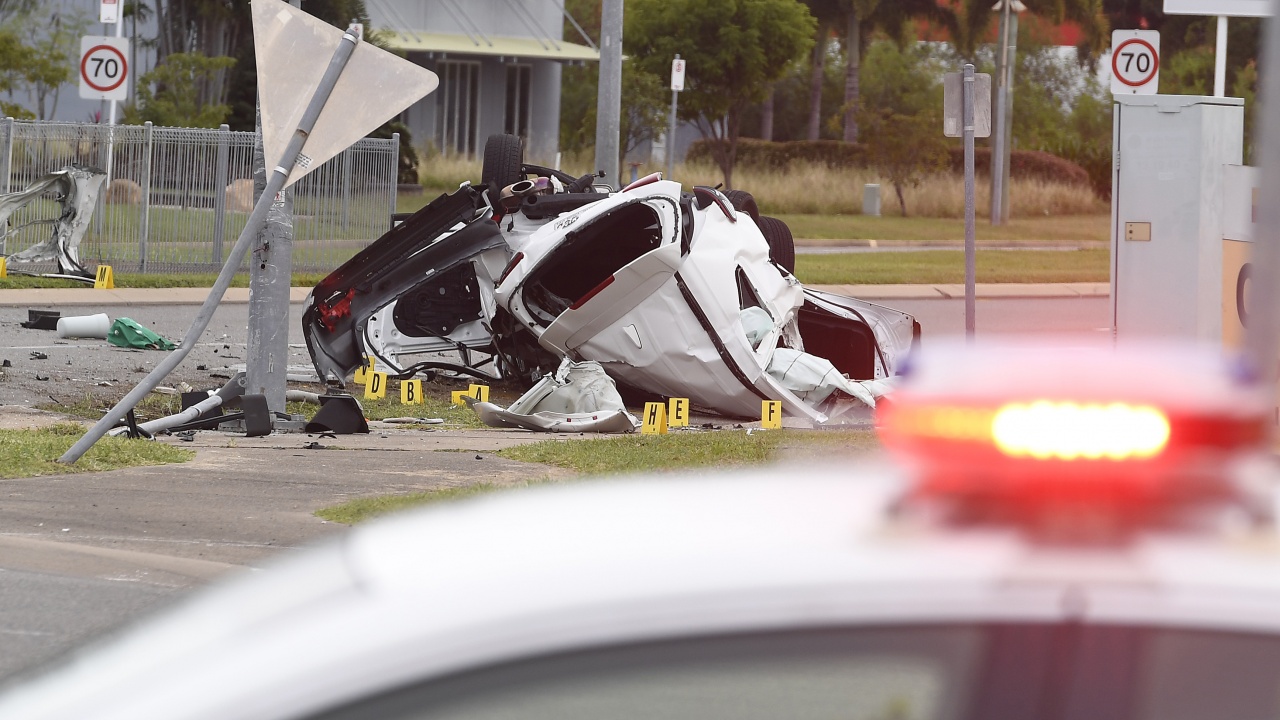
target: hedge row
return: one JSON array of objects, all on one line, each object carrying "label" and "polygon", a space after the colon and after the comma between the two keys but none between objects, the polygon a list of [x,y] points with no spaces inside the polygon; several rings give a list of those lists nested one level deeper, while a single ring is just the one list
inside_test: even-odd
[{"label": "hedge row", "polygon": [[[774,142],[750,138],[742,138],[738,142],[737,167],[755,169],[784,169],[793,163],[820,164],[830,168],[867,168],[865,145],[831,140]],[[1019,179],[1038,179],[1091,187],[1089,174],[1078,164],[1046,152],[1013,150],[1010,160],[1010,176]],[[698,140],[691,145],[686,158],[691,163],[714,164],[711,148],[712,141]],[[975,172],[984,175],[989,175],[991,152],[989,147],[975,147]],[[952,169],[957,172],[963,172],[963,148],[950,147],[950,161]]]}]

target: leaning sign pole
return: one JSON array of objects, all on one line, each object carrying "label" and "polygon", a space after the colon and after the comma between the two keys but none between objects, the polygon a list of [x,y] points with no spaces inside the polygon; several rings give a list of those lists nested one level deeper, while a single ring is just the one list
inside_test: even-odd
[{"label": "leaning sign pole", "polygon": [[[358,25],[343,32],[279,0],[254,0],[252,7],[259,82],[262,91],[263,141],[266,157],[279,159],[211,290],[180,345],[61,457],[58,462],[74,463],[180,364],[201,337],[251,244],[258,235],[278,193],[438,86],[436,74],[362,42]],[[317,48],[333,48],[331,56],[321,72],[322,53],[317,63],[307,62],[306,53]],[[332,95],[339,110],[323,112]]]}]

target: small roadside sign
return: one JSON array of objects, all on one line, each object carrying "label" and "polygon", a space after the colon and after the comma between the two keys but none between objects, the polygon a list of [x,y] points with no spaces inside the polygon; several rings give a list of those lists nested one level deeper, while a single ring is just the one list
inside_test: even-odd
[{"label": "small roadside sign", "polygon": [[126,81],[130,70],[127,59],[129,52],[129,39],[121,37],[86,36],[81,39],[81,48],[79,64],[79,97],[86,99],[117,100],[127,100],[128,85]]},{"label": "small roadside sign", "polygon": [[106,24],[113,24],[119,22],[119,0],[100,0],[100,22]]},{"label": "small roadside sign", "polygon": [[671,90],[677,92],[683,91],[685,77],[686,61],[677,56],[672,62],[671,81]]},{"label": "small roadside sign", "polygon": [[1111,68],[1112,72],[1111,90],[1113,94],[1156,94],[1158,90],[1159,58],[1159,32],[1151,30],[1115,30],[1112,34]]},{"label": "small roadside sign", "polygon": [[[944,137],[963,137],[963,73],[953,72],[944,74]],[[974,109],[974,137],[982,138],[989,137],[991,133],[991,75],[984,73],[975,73],[973,93]]]},{"label": "small roadside sign", "polygon": [[1273,11],[1271,0],[1164,0],[1163,11],[1166,15],[1173,14],[1183,14],[1213,16],[1244,17],[1272,17]]}]

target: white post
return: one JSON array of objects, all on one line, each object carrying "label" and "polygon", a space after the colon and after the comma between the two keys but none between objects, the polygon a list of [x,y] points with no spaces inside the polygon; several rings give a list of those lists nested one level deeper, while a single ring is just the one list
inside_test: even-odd
[{"label": "white post", "polygon": [[1224,16],[1217,16],[1217,26],[1215,56],[1214,97],[1225,97],[1225,86],[1227,51],[1228,39],[1227,35],[1228,25],[1228,18]]},{"label": "white post", "polygon": [[[112,179],[113,153],[114,141],[114,128],[117,117],[117,99],[110,100],[108,122],[109,126],[106,168],[106,191],[109,195]],[[118,15],[116,19],[114,36],[118,38],[122,37],[123,19]],[[136,69],[128,68],[127,73],[133,73]]]}]

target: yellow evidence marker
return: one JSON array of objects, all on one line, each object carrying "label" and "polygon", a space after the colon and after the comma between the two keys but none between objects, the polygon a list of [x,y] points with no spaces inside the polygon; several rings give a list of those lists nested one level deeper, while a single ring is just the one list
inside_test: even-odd
[{"label": "yellow evidence marker", "polygon": [[670,427],[688,427],[689,423],[689,398],[670,398],[668,402],[668,423]]},{"label": "yellow evidence marker", "polygon": [[472,397],[469,390],[459,390],[451,392],[451,401],[452,405],[459,406],[464,405],[464,397]]},{"label": "yellow evidence marker", "polygon": [[401,404],[408,405],[425,404],[425,399],[423,395],[421,380],[409,380],[400,382],[401,400]]},{"label": "yellow evidence marker", "polygon": [[368,399],[376,399],[385,398],[388,379],[388,373],[374,371],[367,373],[368,380],[365,386],[364,398]]},{"label": "yellow evidence marker", "polygon": [[7,277],[7,257],[0,257],[0,278],[4,278]]},{"label": "yellow evidence marker", "polygon": [[115,289],[112,267],[107,265],[99,265],[96,270],[94,289]]},{"label": "yellow evidence marker", "polygon": [[479,402],[489,402],[489,385],[471,384],[466,394],[472,396]]},{"label": "yellow evidence marker", "polygon": [[647,402],[645,406],[641,431],[642,434],[667,434],[668,428],[666,416],[666,406],[664,403],[652,402]]},{"label": "yellow evidence marker", "polygon": [[360,385],[366,385],[369,379],[369,374],[376,369],[375,361],[375,357],[371,355],[365,357],[366,363],[355,370],[353,377],[353,382]]},{"label": "yellow evidence marker", "polygon": [[781,401],[762,401],[761,427],[771,429],[782,429],[782,405]]}]

